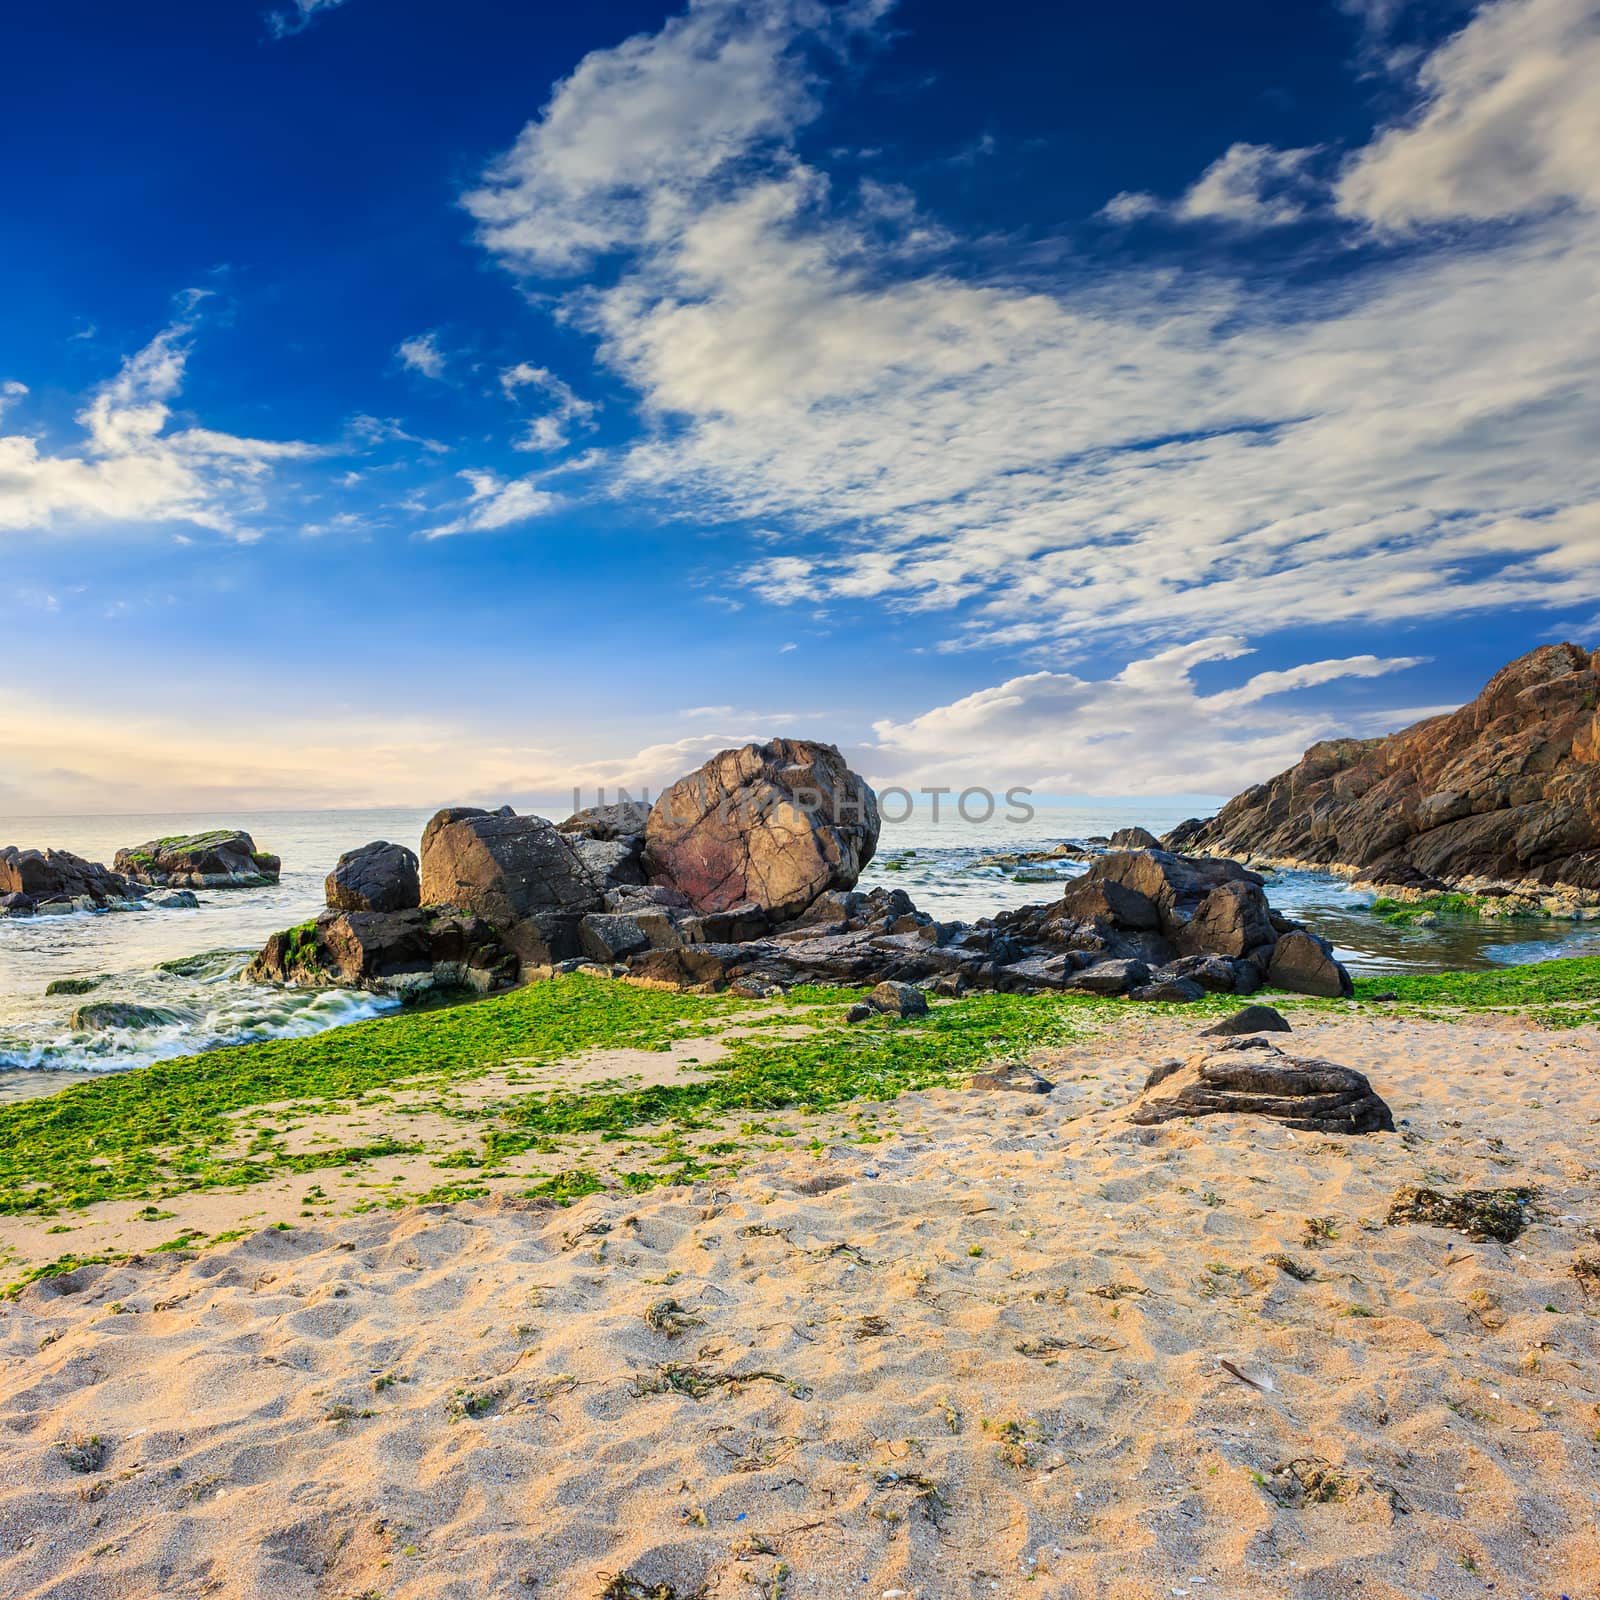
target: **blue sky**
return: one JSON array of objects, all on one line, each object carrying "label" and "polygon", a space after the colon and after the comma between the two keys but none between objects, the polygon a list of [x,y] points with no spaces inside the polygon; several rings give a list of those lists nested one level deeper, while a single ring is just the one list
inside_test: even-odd
[{"label": "blue sky", "polygon": [[1598,0],[1392,0],[1119,8],[917,0],[720,0],[557,7],[395,0],[175,1],[153,8],[64,0],[8,23],[10,123],[0,224],[0,511],[12,670],[0,684],[0,813],[533,798],[600,782],[659,783],[725,744],[781,732],[836,740],[880,782],[1025,784],[1060,795],[1226,794],[1289,763],[1312,738],[1386,729],[1469,696],[1501,662],[1555,636],[1600,645],[1600,121]]}]

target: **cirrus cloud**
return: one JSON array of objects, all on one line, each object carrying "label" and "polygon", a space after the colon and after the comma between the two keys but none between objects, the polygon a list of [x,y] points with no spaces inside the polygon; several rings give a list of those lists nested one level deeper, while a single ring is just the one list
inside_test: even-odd
[{"label": "cirrus cloud", "polygon": [[[798,149],[822,91],[802,64],[870,29],[884,9],[756,0],[700,0],[659,31],[589,55],[468,200],[486,247],[519,274],[595,273],[564,307],[640,398],[650,432],[619,460],[615,492],[649,495],[684,517],[755,522],[780,537],[739,574],[748,589],[773,604],[858,600],[952,615],[943,646],[1070,654],[1090,634],[1183,639],[1264,615],[1275,623],[1405,621],[1508,606],[1575,606],[1600,598],[1600,570],[1590,558],[1600,514],[1600,421],[1583,396],[1600,357],[1600,320],[1581,314],[1600,294],[1600,230],[1582,209],[1457,247],[1378,256],[1310,289],[1260,288],[1221,264],[1178,271],[1122,266],[1022,287],[979,270],[903,205],[901,221],[835,187]],[[1447,42],[1423,69],[1423,83],[1458,116],[1528,73],[1547,75],[1550,40],[1568,35],[1526,19],[1576,16],[1581,0],[1493,0],[1474,21],[1517,58],[1486,77],[1480,48]],[[1310,153],[1238,145],[1209,169],[1185,201],[1197,216],[1292,220],[1302,202],[1267,181],[1302,181]],[[1528,132],[1548,172],[1565,173],[1580,130],[1565,113],[1536,120]],[[1382,166],[1396,158],[1383,135],[1368,152]],[[716,108],[702,138],[695,108]]]}]

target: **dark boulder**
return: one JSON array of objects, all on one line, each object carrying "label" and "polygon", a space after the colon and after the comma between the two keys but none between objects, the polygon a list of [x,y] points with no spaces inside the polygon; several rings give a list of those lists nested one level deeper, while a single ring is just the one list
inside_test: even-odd
[{"label": "dark boulder", "polygon": [[1213,889],[1225,883],[1261,885],[1262,879],[1229,859],[1179,856],[1160,849],[1111,852],[1090,865],[1085,878],[1092,882],[1113,882],[1138,893],[1156,906],[1162,932],[1172,938],[1181,932]]},{"label": "dark boulder", "polygon": [[632,956],[628,962],[629,978],[650,987],[713,992],[727,987],[731,977],[743,976],[743,967],[757,964],[759,954],[746,945],[699,943],[648,950]]},{"label": "dark boulder", "polygon": [[700,912],[718,912],[747,901],[760,907],[778,922],[801,914],[821,893],[851,888],[875,851],[880,825],[875,794],[833,746],[800,740],[779,739],[723,752],[669,788],[657,801],[648,820],[643,861],[646,880],[680,890]]},{"label": "dark boulder", "polygon": [[1215,886],[1198,902],[1188,920],[1176,934],[1174,942],[1180,956],[1212,953],[1230,957],[1242,957],[1253,948],[1273,941],[1275,935],[1265,894],[1258,884],[1245,881],[1229,881]]},{"label": "dark boulder", "polygon": [[1067,988],[1070,976],[1080,968],[1070,953],[1033,956],[999,966],[995,973],[995,986],[1003,992],[1026,993],[1042,990],[1061,990]]},{"label": "dark boulder", "polygon": [[908,1019],[928,1015],[929,1008],[926,996],[921,990],[909,984],[887,981],[877,984],[867,997],[867,1003],[880,1013]]},{"label": "dark boulder", "polygon": [[1148,1002],[1191,1003],[1204,998],[1206,991],[1200,984],[1189,978],[1168,976],[1164,977],[1157,974],[1150,982],[1135,988],[1131,992],[1131,999]]},{"label": "dark boulder", "polygon": [[282,864],[277,856],[258,849],[250,833],[235,829],[217,829],[195,834],[165,838],[118,850],[113,867],[132,881],[154,886],[212,890],[239,887],[260,887],[278,883]]},{"label": "dark boulder", "polygon": [[418,857],[406,847],[384,841],[375,841],[356,850],[344,853],[325,882],[326,905],[337,910],[382,912],[412,909],[421,905]]},{"label": "dark boulder", "polygon": [[1280,936],[1274,945],[1266,976],[1269,985],[1290,991],[1331,998],[1350,998],[1354,992],[1351,978],[1343,965],[1334,959],[1331,945],[1325,940],[1303,929],[1295,929]]},{"label": "dark boulder", "polygon": [[1083,969],[1071,975],[1066,981],[1065,988],[1106,996],[1123,995],[1146,984],[1150,977],[1150,969],[1145,962],[1137,960],[1107,960]]},{"label": "dark boulder", "polygon": [[1233,1037],[1265,1032],[1291,1032],[1288,1021],[1273,1007],[1254,1003],[1234,1012],[1211,1027],[1200,1031],[1202,1037]]},{"label": "dark boulder", "polygon": [[1177,1118],[1224,1114],[1244,1114],[1264,1117],[1302,1131],[1348,1134],[1395,1131],[1391,1112],[1362,1073],[1324,1060],[1289,1056],[1258,1035],[1228,1040],[1213,1049],[1153,1071],[1129,1114],[1135,1125],[1154,1125]]},{"label": "dark boulder", "polygon": [[578,954],[578,925],[583,914],[603,909],[603,890],[574,848],[574,842],[543,818],[511,814],[508,809],[493,813],[457,811],[437,814],[424,831],[420,875],[421,900],[425,906],[449,906],[486,920],[527,966],[547,965]]},{"label": "dark boulder", "polygon": [[1215,954],[1201,954],[1180,958],[1158,969],[1153,975],[1155,980],[1188,979],[1205,990],[1218,993],[1246,994],[1253,992],[1261,986],[1262,978],[1256,967],[1248,961]]},{"label": "dark boulder", "polygon": [[63,850],[47,849],[43,851],[8,846],[0,849],[0,896],[5,896],[10,914],[22,915],[39,909],[46,902],[77,903],[69,908],[99,907],[143,895],[123,874]]},{"label": "dark boulder", "polygon": [[244,973],[245,980],[310,988],[341,987],[407,995],[436,988],[469,988],[482,993],[512,985],[518,977],[519,959],[484,919],[437,908],[384,912],[326,911],[314,922],[273,935]]},{"label": "dark boulder", "polygon": [[1116,880],[1087,876],[1073,883],[1049,909],[1046,916],[1053,921],[1104,922],[1132,931],[1155,931],[1161,927],[1159,908],[1149,896]]},{"label": "dark boulder", "polygon": [[166,888],[150,891],[140,903],[151,908],[173,910],[198,908],[201,903],[193,889]]},{"label": "dark boulder", "polygon": [[642,912],[632,914],[591,913],[584,916],[579,925],[579,941],[583,953],[596,961],[613,964],[644,950],[676,948],[683,942],[672,920],[663,912]]},{"label": "dark boulder", "polygon": [[1161,841],[1148,830],[1140,826],[1135,826],[1116,830],[1109,838],[1109,847],[1114,850],[1129,850],[1156,849],[1161,847]]},{"label": "dark boulder", "polygon": [[621,889],[645,887],[641,862],[643,838],[639,835],[610,839],[601,839],[579,834],[564,834],[586,871],[600,887],[603,894]]}]

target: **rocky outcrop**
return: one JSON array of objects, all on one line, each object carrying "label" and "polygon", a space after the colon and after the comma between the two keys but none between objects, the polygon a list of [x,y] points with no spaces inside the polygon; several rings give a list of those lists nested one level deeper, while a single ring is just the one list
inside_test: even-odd
[{"label": "rocky outcrop", "polygon": [[1182,859],[1157,850],[1106,855],[1056,902],[1008,911],[974,925],[940,922],[917,910],[903,891],[836,891],[820,897],[804,914],[763,934],[758,926],[740,932],[715,916],[696,917],[657,908],[658,923],[648,935],[628,918],[585,918],[596,927],[591,956],[650,983],[708,989],[817,982],[855,985],[914,984],[945,994],[977,987],[1013,993],[1071,991],[1160,1002],[1192,1001],[1209,992],[1250,994],[1268,982],[1307,993],[1349,993],[1349,979],[1324,942],[1269,910],[1259,877],[1228,861]]},{"label": "rocky outcrop", "polygon": [[443,909],[410,909],[395,911],[327,911],[311,923],[275,934],[242,975],[248,981],[312,988],[341,987],[410,995],[435,988],[469,988],[482,993],[512,985],[519,975],[519,957],[484,919]]},{"label": "rocky outcrop", "polygon": [[1393,1114],[1362,1073],[1324,1060],[1290,1056],[1258,1035],[1230,1039],[1210,1050],[1153,1070],[1128,1116],[1137,1125],[1154,1125],[1178,1118],[1225,1114],[1261,1116],[1302,1131],[1351,1135],[1394,1130]]},{"label": "rocky outcrop", "polygon": [[0,915],[20,916],[100,909],[113,904],[140,898],[144,892],[120,873],[66,851],[26,849],[10,846],[0,848]]},{"label": "rocky outcrop", "polygon": [[652,808],[645,832],[643,863],[645,881],[681,892],[695,911],[717,913],[747,903],[777,923],[800,914],[825,892],[851,889],[876,849],[880,825],[875,793],[847,764],[834,746],[799,740],[779,739],[722,752],[665,791]]},{"label": "rocky outcrop", "polygon": [[1430,718],[1385,738],[1331,740],[1312,746],[1295,767],[1235,798],[1195,834],[1187,822],[1167,838],[1186,847],[1331,868],[1377,883],[1429,891],[1546,886],[1600,896],[1600,657],[1569,643],[1538,648],[1500,670],[1473,702],[1448,715]]},{"label": "rocky outcrop", "polygon": [[[1163,1002],[1195,999],[1205,992],[1249,994],[1267,982],[1301,992],[1338,995],[1351,993],[1349,976],[1333,958],[1330,945],[1270,910],[1261,878],[1232,860],[1184,857],[1157,849],[1104,854],[1055,903],[1000,913],[993,926],[1028,950],[1027,972],[1048,980],[1051,959],[1039,947],[1063,953],[1060,979],[1047,985]],[[1273,964],[1286,940],[1292,941],[1285,959]]]},{"label": "rocky outcrop", "polygon": [[186,836],[174,836],[119,850],[113,862],[115,870],[135,882],[158,887],[201,889],[265,886],[279,882],[281,863],[277,856],[258,850],[251,835],[241,830],[220,829]]},{"label": "rocky outcrop", "polygon": [[461,808],[436,814],[423,833],[419,889],[424,907],[452,907],[485,920],[516,953],[525,966],[539,966],[579,955],[578,927],[584,914],[603,909],[603,888],[570,839],[542,817],[516,815],[507,808],[495,814]]},{"label": "rocky outcrop", "polygon": [[376,841],[342,855],[324,883],[326,903],[332,909],[360,912],[390,912],[421,907],[418,857],[409,848],[384,841]]}]

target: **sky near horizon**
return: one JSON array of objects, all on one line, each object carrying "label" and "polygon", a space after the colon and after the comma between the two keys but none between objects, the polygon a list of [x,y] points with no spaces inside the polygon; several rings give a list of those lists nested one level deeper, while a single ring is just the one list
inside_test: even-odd
[{"label": "sky near horizon", "polygon": [[11,598],[0,700],[0,815],[527,800],[599,784],[660,785],[724,746],[780,733],[836,741],[874,781],[1102,797],[1234,794],[1330,734],[1383,732],[1469,698],[1503,662],[1553,638],[1600,644],[1600,0],[1246,0],[1117,8],[955,0],[610,0],[581,7],[411,0],[58,0],[7,19],[9,140],[0,159],[0,536]]}]

